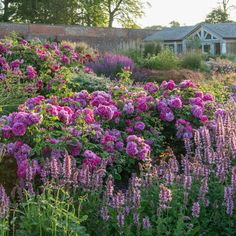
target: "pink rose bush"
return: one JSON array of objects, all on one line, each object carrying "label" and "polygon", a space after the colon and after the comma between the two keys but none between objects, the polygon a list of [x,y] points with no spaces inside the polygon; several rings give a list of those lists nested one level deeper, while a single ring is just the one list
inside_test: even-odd
[{"label": "pink rose bush", "polygon": [[[168,141],[177,136],[176,140],[191,139],[193,135],[193,131],[203,123],[207,123],[214,111],[214,98],[209,94],[204,94],[190,81],[184,81],[177,86],[173,81],[164,82],[160,86],[150,83],[140,86],[131,86],[119,83],[107,91],[97,91],[90,93],[84,90],[76,92],[62,98],[55,96],[47,98],[40,96],[27,99],[25,103],[19,106],[18,111],[1,118],[0,127],[2,139],[8,146],[9,154],[15,157],[19,167],[23,168],[21,162],[27,159],[35,159],[42,163],[48,158],[54,158],[61,159],[66,151],[81,163],[86,163],[94,167],[100,163],[101,159],[106,159],[110,166],[123,165],[127,162],[134,163],[145,161],[149,156],[155,158],[165,149],[166,145],[176,145]],[[21,62],[16,62],[16,67]]]},{"label": "pink rose bush", "polygon": [[[31,96],[40,95],[55,94],[59,95],[73,91],[69,87],[72,74],[73,73],[83,69],[85,63],[94,59],[94,55],[85,54],[77,50],[75,46],[70,43],[65,42],[59,43],[45,43],[35,40],[30,41],[17,39],[2,39],[0,42],[0,87],[3,94],[7,92],[9,93],[9,85],[12,85],[12,98],[16,97],[16,101],[21,102],[18,98],[23,96],[27,97]],[[19,95],[14,93],[15,89],[19,90],[20,88]],[[15,84],[18,84],[18,88],[14,88]],[[8,90],[5,92],[6,86],[8,86]],[[89,71],[85,71],[85,73],[90,73]]]}]

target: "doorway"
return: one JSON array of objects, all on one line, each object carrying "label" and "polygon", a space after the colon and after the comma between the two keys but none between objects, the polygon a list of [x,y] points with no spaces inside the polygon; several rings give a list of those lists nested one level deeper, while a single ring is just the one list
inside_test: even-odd
[{"label": "doorway", "polygon": [[221,55],[221,44],[219,43],[215,43],[214,45],[214,49],[215,55]]}]

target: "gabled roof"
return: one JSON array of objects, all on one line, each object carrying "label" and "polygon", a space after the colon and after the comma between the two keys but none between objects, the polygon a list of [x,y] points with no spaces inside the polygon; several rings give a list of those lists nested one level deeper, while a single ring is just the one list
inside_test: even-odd
[{"label": "gabled roof", "polygon": [[194,26],[186,26],[175,28],[170,28],[164,29],[153,34],[145,38],[145,41],[177,41],[182,40],[187,36],[192,33],[200,27],[203,26],[211,31],[217,34],[223,38],[227,39],[228,38],[236,38],[236,23],[219,23],[215,24],[203,23],[202,24],[198,24]]},{"label": "gabled roof", "polygon": [[236,23],[234,22],[232,23],[225,23],[209,24],[203,24],[204,26],[213,32],[217,33],[219,35],[223,38],[236,38]]}]

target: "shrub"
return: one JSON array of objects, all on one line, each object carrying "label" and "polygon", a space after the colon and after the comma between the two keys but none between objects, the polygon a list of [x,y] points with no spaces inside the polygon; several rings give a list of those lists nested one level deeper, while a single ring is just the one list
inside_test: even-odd
[{"label": "shrub", "polygon": [[177,57],[171,50],[167,49],[168,50],[163,50],[162,52],[155,56],[153,56],[145,60],[144,64],[144,68],[145,67],[149,69],[164,70],[176,69],[178,67],[179,63],[179,61]]},{"label": "shrub", "polygon": [[137,66],[138,64],[138,66],[143,64],[144,58],[144,56],[141,48],[139,49],[135,49],[129,48],[131,49],[123,50],[119,50],[118,53],[126,56],[130,58],[134,61]]},{"label": "shrub", "polygon": [[117,78],[117,74],[121,72],[123,68],[129,68],[132,72],[134,68],[134,64],[133,60],[125,56],[116,54],[108,53],[103,54],[105,55],[101,55],[96,58],[93,62],[86,63],[86,66],[90,68],[99,76],[103,75],[112,79],[113,79]]},{"label": "shrub", "polygon": [[[12,37],[14,38],[0,40],[0,94],[4,96],[1,98],[0,109],[5,109],[4,112],[8,112],[13,107],[18,105],[30,95],[38,94],[46,96],[56,94],[60,96],[60,94],[67,94],[72,91],[67,88],[71,77],[71,74],[83,68],[83,64],[87,61],[92,60],[92,56],[88,54],[84,55],[75,51],[73,43],[64,42],[60,43],[52,43],[46,42],[44,43],[38,40],[27,41],[17,37]],[[9,99],[8,96],[12,96],[12,99]]]},{"label": "shrub", "polygon": [[201,54],[197,53],[187,53],[189,54],[184,55],[181,61],[181,66],[184,68],[188,69],[197,70],[201,69],[202,63],[203,63],[202,60]]},{"label": "shrub", "polygon": [[72,78],[70,86],[73,87],[73,90],[76,90],[76,88],[80,90],[87,90],[88,92],[101,91],[107,91],[108,89],[111,85],[111,81],[108,79],[104,77],[99,77],[95,75],[91,74],[85,73],[81,71]]},{"label": "shrub", "polygon": [[216,60],[211,60],[207,62],[208,65],[212,72],[215,73],[225,74],[234,73],[236,72],[236,68],[235,64],[228,60],[224,59],[217,58]]},{"label": "shrub", "polygon": [[159,43],[145,43],[144,46],[144,53],[143,51],[144,57],[148,57],[156,55],[160,53],[162,48],[161,49],[161,44]]}]

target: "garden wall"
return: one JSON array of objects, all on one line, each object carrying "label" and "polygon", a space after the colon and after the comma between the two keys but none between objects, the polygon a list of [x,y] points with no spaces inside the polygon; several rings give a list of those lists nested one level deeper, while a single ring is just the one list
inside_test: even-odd
[{"label": "garden wall", "polygon": [[85,42],[93,47],[103,51],[113,51],[117,49],[137,48],[145,37],[157,31],[154,30],[140,29],[132,29],[110,28],[87,27],[77,26],[54,25],[32,24],[20,24],[4,23],[0,23],[0,39],[7,35],[11,32],[14,31],[18,33],[28,39],[31,39],[36,37],[42,39],[52,39],[76,41],[81,41]]}]

